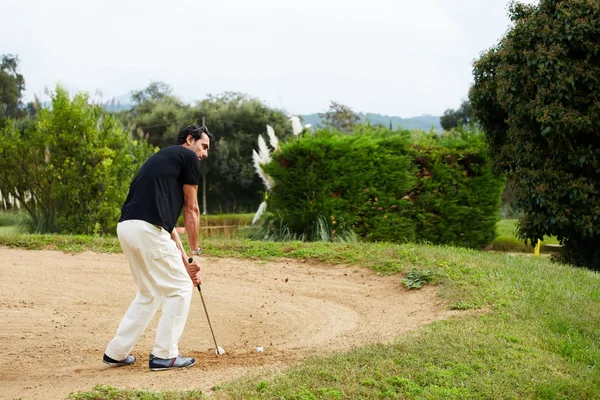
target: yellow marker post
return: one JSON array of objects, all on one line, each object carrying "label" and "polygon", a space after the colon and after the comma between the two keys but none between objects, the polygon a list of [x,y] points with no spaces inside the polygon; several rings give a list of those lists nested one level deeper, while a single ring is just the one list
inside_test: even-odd
[{"label": "yellow marker post", "polygon": [[542,242],[541,240],[538,240],[536,245],[534,249],[534,256],[539,256]]}]

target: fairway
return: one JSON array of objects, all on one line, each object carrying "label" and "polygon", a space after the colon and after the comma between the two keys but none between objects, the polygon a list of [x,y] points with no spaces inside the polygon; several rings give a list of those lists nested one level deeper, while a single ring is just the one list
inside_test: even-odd
[{"label": "fairway", "polygon": [[[147,365],[160,310],[132,352],[139,359],[133,367],[111,368],[101,362],[103,352],[136,291],[125,257],[121,254],[98,254],[89,252],[72,255],[54,251],[32,251],[1,248],[0,275],[11,278],[0,281],[0,353],[14,361],[10,365],[4,362],[0,370],[0,383],[3,389],[2,398],[26,398],[65,399],[72,391],[90,390],[96,384],[108,384],[116,387],[158,390],[167,389],[200,389],[206,393],[214,386],[264,368],[275,369],[292,364],[307,356],[339,352],[370,343],[391,341],[396,336],[452,314],[436,295],[436,287],[430,285],[419,291],[409,291],[401,285],[398,277],[380,277],[369,270],[340,266],[334,267],[295,260],[264,262],[225,258],[205,258],[203,266],[203,292],[218,344],[226,350],[226,355],[217,357],[199,296],[195,292],[185,332],[180,343],[181,354],[197,358],[197,365],[184,371],[150,372]],[[264,347],[264,353],[255,352],[258,346]]]}]

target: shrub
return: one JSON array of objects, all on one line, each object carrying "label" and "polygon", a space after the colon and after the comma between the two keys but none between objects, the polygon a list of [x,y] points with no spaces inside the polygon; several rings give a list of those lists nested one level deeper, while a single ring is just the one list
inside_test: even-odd
[{"label": "shrub", "polygon": [[417,143],[412,143],[411,132],[390,130],[360,125],[352,136],[323,130],[283,145],[280,151],[273,153],[273,161],[264,168],[276,183],[269,195],[268,209],[273,215],[272,224],[281,231],[284,227],[287,236],[319,241],[316,227],[326,221],[329,231],[335,233],[342,223],[352,228],[361,239],[372,241],[426,241],[434,243],[449,243],[470,247],[482,247],[493,240],[503,180],[492,174],[481,135],[466,131],[441,139],[434,135],[421,135]]},{"label": "shrub", "polygon": [[482,248],[494,240],[496,235],[495,226],[498,219],[498,207],[505,180],[493,173],[482,135],[477,131],[464,130],[441,139],[431,136],[422,140],[414,146],[417,152],[414,156],[417,166],[417,187],[415,195],[416,211],[414,215],[416,219],[416,229],[421,239],[436,244],[446,243],[466,247]]},{"label": "shrub", "polygon": [[141,164],[153,151],[144,141],[133,140],[111,116],[105,114],[101,107],[88,104],[87,94],[78,94],[71,100],[66,90],[58,87],[52,98],[52,107],[40,110],[37,122],[23,130],[15,129],[11,123],[0,135],[0,170],[4,171],[0,179],[0,189],[4,193],[11,193],[31,216],[32,230],[39,232],[89,233],[114,232],[122,204],[126,197],[131,179]]}]

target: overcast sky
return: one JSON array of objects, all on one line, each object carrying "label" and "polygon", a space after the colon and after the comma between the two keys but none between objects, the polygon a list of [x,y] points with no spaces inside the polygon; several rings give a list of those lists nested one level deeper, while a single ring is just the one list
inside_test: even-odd
[{"label": "overcast sky", "polygon": [[441,115],[447,108],[457,108],[472,84],[472,63],[482,51],[494,45],[509,27],[507,0],[306,0],[299,1],[286,0],[164,0],[0,0],[0,54],[13,53],[19,55],[21,72],[26,80],[26,101],[59,83],[74,91],[101,92],[104,99],[121,96],[132,90],[142,89],[154,80],[168,82],[183,101],[191,102],[226,91],[244,92],[274,107],[283,108],[293,115],[325,111],[331,99],[349,105],[353,110],[406,117],[428,114]]}]

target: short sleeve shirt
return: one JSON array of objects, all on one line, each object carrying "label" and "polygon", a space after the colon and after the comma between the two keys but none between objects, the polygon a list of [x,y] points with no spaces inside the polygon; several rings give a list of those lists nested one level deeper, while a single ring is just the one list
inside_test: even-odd
[{"label": "short sleeve shirt", "polygon": [[121,209],[122,213],[119,222],[135,219],[142,220],[152,224],[160,226],[171,233],[184,205],[183,184],[198,185],[200,174],[200,162],[195,152],[180,145],[173,145],[159,151],[146,160],[131,183],[127,198]]}]

